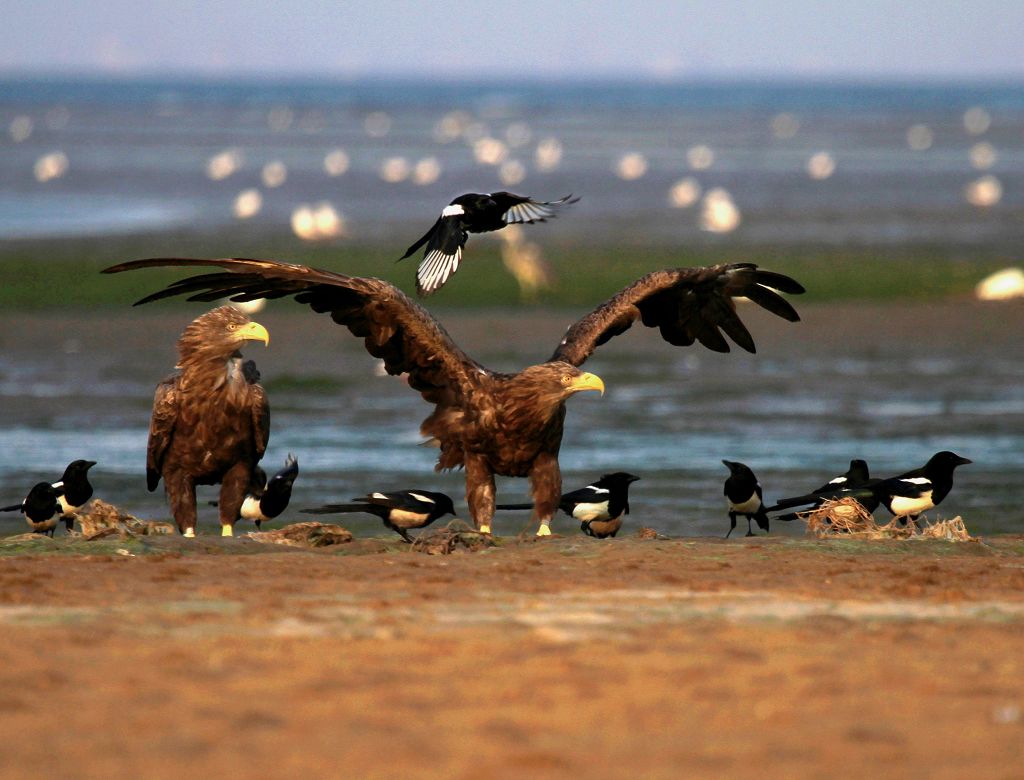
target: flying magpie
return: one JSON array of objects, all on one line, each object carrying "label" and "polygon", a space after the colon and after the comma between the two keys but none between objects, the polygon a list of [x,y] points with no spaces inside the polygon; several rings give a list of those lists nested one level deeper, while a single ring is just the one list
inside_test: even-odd
[{"label": "flying magpie", "polygon": [[53,483],[52,487],[58,492],[58,500],[60,505],[61,517],[65,524],[67,531],[71,532],[74,522],[74,514],[93,496],[93,488],[88,479],[88,470],[97,462],[79,459],[71,462],[66,468],[60,481]]},{"label": "flying magpie", "polygon": [[[628,493],[629,485],[641,478],[625,472],[616,472],[604,475],[594,483],[583,488],[563,494],[560,499],[559,508],[566,514],[581,521],[581,531],[592,537],[601,538],[614,537],[621,528],[623,514],[629,514]],[[534,508],[532,503],[498,504],[495,509],[504,510],[521,510]]]},{"label": "flying magpie", "polygon": [[721,462],[729,469],[730,475],[723,485],[729,511],[730,527],[725,538],[729,538],[736,525],[737,515],[745,515],[748,522],[748,537],[754,536],[750,524],[752,518],[767,534],[769,530],[769,520],[762,502],[763,491],[753,471],[743,463],[724,460]]},{"label": "flying magpie", "polygon": [[499,230],[509,224],[543,222],[555,216],[559,207],[577,202],[579,198],[573,198],[571,194],[558,200],[545,202],[503,191],[489,194],[469,193],[458,196],[445,208],[430,230],[408,248],[400,260],[408,258],[426,243],[424,256],[417,270],[417,293],[424,298],[441,288],[452,274],[457,271],[469,233],[479,233]]},{"label": "flying magpie", "polygon": [[414,539],[408,535],[408,529],[426,527],[445,514],[455,515],[452,499],[443,493],[420,490],[404,490],[386,493],[375,492],[365,496],[352,499],[353,503],[341,504],[329,504],[319,507],[300,510],[307,514],[324,514],[364,512],[378,516],[386,526],[401,535],[404,540],[411,543]]},{"label": "flying magpie", "polygon": [[254,468],[251,481],[239,513],[240,519],[253,520],[257,529],[260,530],[262,522],[278,517],[287,507],[290,501],[293,484],[299,473],[298,459],[289,452],[283,469],[277,473],[268,481],[265,473],[259,465]]},{"label": "flying magpie", "polygon": [[59,499],[59,490],[49,483],[41,482],[33,486],[24,500],[19,504],[0,508],[0,512],[19,511],[23,513],[28,524],[34,533],[53,535],[62,511]]},{"label": "flying magpie", "polygon": [[[765,512],[774,512],[787,507],[813,504],[810,509],[815,508],[834,496],[836,492],[861,487],[870,481],[870,473],[866,461],[859,459],[852,459],[849,468],[845,473],[833,478],[807,495],[780,500],[776,505],[766,508]],[[869,512],[873,512],[880,502],[872,492],[864,492],[859,498],[853,495],[865,508]],[[793,512],[778,516],[774,519],[782,521],[791,521],[797,518],[797,513]],[[801,504],[787,503],[800,498]]]}]

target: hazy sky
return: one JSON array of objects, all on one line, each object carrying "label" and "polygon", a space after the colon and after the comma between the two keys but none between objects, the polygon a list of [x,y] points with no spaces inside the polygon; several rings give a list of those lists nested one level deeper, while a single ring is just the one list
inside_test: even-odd
[{"label": "hazy sky", "polygon": [[39,72],[173,73],[348,76],[382,74],[456,76],[586,77],[596,75],[687,77],[783,76],[1024,78],[1024,0],[773,0],[622,0],[424,1],[364,0],[5,0],[0,28],[0,73]]}]

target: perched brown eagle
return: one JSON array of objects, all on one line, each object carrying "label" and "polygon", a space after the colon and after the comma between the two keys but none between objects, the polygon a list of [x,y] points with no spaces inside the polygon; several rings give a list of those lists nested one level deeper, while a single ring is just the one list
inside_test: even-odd
[{"label": "perched brown eagle", "polygon": [[512,374],[490,371],[466,355],[431,315],[394,286],[380,279],[352,277],[309,267],[266,260],[160,258],[127,262],[104,270],[108,273],[158,266],[214,266],[225,270],[186,278],[139,301],[135,305],[183,294],[196,301],[212,301],[226,296],[235,301],[292,296],[363,338],[368,353],[383,360],[388,374],[408,373],[408,383],[435,407],[420,429],[441,447],[437,470],[465,467],[468,507],[480,531],[489,532],[495,507],[495,475],[529,477],[539,536],[550,534],[549,525],[561,497],[561,478],[558,461],[567,398],[582,390],[604,390],[602,379],[579,369],[596,347],[627,330],[638,318],[646,326],[659,328],[664,339],[674,345],[691,345],[695,340],[718,352],[730,351],[722,330],[741,348],[754,353],[754,341],[736,313],[732,297],[744,296],[786,320],[799,321],[798,313],[776,292],[803,293],[802,286],[790,278],[746,263],[656,271],[639,279],[572,325],[548,361]]},{"label": "perched brown eagle", "polygon": [[223,536],[231,536],[252,474],[265,451],[269,437],[269,407],[265,393],[244,368],[239,350],[246,340],[270,341],[267,330],[231,306],[222,306],[199,317],[186,327],[177,343],[179,373],[164,379],[156,388],[147,449],[147,487],[154,492],[162,477],[175,521],[184,537],[194,537],[196,522],[196,484],[221,484],[219,510]]}]

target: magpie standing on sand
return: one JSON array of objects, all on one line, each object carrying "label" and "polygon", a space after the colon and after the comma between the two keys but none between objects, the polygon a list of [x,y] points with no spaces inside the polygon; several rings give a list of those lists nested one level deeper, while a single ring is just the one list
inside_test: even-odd
[{"label": "magpie standing on sand", "polygon": [[426,243],[424,257],[417,270],[417,293],[424,298],[441,288],[452,274],[457,271],[469,233],[479,233],[499,230],[510,224],[543,222],[555,216],[560,207],[578,202],[579,198],[573,198],[571,194],[558,200],[545,202],[507,192],[485,194],[469,193],[458,196],[446,207],[429,231],[408,248],[400,260],[408,258]]},{"label": "magpie standing on sand", "polygon": [[[594,483],[583,488],[563,494],[558,505],[562,512],[581,522],[580,530],[590,536],[597,538],[615,537],[622,525],[622,515],[629,514],[628,491],[631,483],[641,478],[625,472],[617,472],[604,475]],[[495,507],[499,510],[518,510],[533,509],[533,503],[500,504]]]},{"label": "magpie standing on sand", "polygon": [[53,535],[62,511],[61,504],[59,500],[59,490],[49,483],[41,482],[33,486],[24,500],[19,504],[0,508],[0,512],[19,511],[23,513],[29,526],[34,533]]},{"label": "magpie standing on sand", "polygon": [[88,470],[97,462],[86,460],[75,460],[67,466],[60,481],[53,483],[52,487],[58,492],[58,499],[60,506],[62,519],[68,532],[72,530],[74,523],[74,515],[93,496],[93,488],[88,479]]},{"label": "magpie standing on sand", "polygon": [[750,526],[751,520],[755,520],[762,530],[769,533],[769,520],[762,502],[763,491],[753,471],[743,463],[725,460],[721,461],[730,471],[730,476],[725,480],[724,489],[729,512],[730,529],[725,538],[729,538],[736,525],[737,515],[745,515],[748,522],[748,530],[747,537],[754,536]]},{"label": "magpie standing on sand", "polygon": [[342,504],[329,504],[319,507],[300,510],[305,514],[366,513],[378,516],[386,526],[401,535],[404,540],[411,543],[414,539],[408,535],[408,529],[426,527],[439,518],[447,514],[455,515],[452,499],[444,493],[421,490],[407,490],[384,493],[376,491],[366,496],[352,499],[352,503]]},{"label": "magpie standing on sand", "polygon": [[[852,459],[848,471],[833,478],[807,495],[780,500],[776,505],[767,508],[765,512],[773,512],[793,506],[808,505],[808,511],[818,507],[825,501],[835,497],[836,491],[845,491],[860,487],[870,482],[870,473],[866,461],[859,459]],[[870,514],[880,504],[874,492],[866,491],[859,496],[849,495],[857,499]],[[774,518],[781,521],[791,521],[797,518],[797,513],[793,512]],[[795,500],[801,500],[800,504],[786,503]]]},{"label": "magpie standing on sand", "polygon": [[261,530],[262,522],[277,518],[287,507],[291,497],[293,484],[299,473],[298,459],[289,452],[283,469],[277,473],[268,481],[265,473],[259,465],[254,468],[251,483],[239,512],[240,519],[255,521],[256,530]]}]

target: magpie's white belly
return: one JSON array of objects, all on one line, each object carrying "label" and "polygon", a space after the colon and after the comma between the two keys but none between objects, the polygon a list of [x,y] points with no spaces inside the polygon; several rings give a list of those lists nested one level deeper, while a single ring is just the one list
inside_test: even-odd
[{"label": "magpie's white belly", "polygon": [[893,497],[891,504],[891,511],[897,516],[918,514],[932,508],[934,505],[932,501],[932,491],[928,491],[917,497],[913,498],[897,496]]},{"label": "magpie's white belly", "polygon": [[741,503],[733,503],[729,500],[729,505],[730,511],[745,514],[752,514],[756,512],[761,504],[761,500],[755,491],[749,499]]},{"label": "magpie's white belly", "polygon": [[244,501],[240,511],[241,518],[248,520],[258,520],[262,521],[268,519],[263,516],[260,508],[258,499],[252,496],[247,496]]},{"label": "magpie's white belly", "polygon": [[594,503],[581,503],[576,505],[573,510],[572,515],[575,519],[586,522],[587,521],[609,519],[608,500]]},{"label": "magpie's white belly", "polygon": [[428,513],[411,511],[398,509],[391,509],[389,520],[397,525],[422,523],[428,517]]}]

